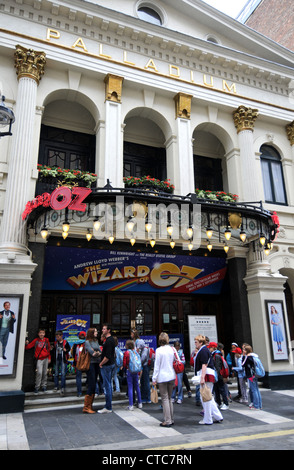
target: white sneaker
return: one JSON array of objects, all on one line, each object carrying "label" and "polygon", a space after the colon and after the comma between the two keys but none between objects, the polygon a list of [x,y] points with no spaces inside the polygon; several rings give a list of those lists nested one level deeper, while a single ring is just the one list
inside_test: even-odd
[{"label": "white sneaker", "polygon": [[98,413],[103,414],[111,413],[112,411],[113,410],[109,410],[105,408],[103,408],[103,409],[98,411]]},{"label": "white sneaker", "polygon": [[132,406],[128,406],[126,409],[130,411],[133,411],[134,409],[134,407]]},{"label": "white sneaker", "polygon": [[144,408],[143,407],[142,403],[138,403],[138,408],[140,409]]},{"label": "white sneaker", "polygon": [[229,406],[224,404],[220,407],[220,410],[228,410],[229,408]]}]

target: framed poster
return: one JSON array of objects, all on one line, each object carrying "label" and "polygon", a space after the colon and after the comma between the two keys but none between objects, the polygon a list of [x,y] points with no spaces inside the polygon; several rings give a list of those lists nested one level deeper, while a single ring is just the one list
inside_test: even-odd
[{"label": "framed poster", "polygon": [[21,320],[23,297],[22,295],[8,295],[0,294],[0,376],[10,376],[15,377],[16,373],[17,357]]},{"label": "framed poster", "polygon": [[189,333],[190,351],[190,355],[195,350],[195,346],[194,339],[196,336],[200,334],[208,337],[210,341],[218,342],[217,328],[216,321],[216,317],[212,315],[189,315],[188,318]]},{"label": "framed poster", "polygon": [[274,361],[283,360],[289,360],[288,347],[288,343],[286,334],[285,319],[283,306],[283,302],[275,300],[271,301],[266,299],[266,309],[269,327],[270,333],[271,344],[272,352],[272,357]]}]

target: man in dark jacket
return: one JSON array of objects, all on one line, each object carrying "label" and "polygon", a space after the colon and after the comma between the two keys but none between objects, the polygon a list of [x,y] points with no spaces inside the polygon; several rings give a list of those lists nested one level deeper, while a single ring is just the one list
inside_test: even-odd
[{"label": "man in dark jacket", "polygon": [[10,303],[11,302],[7,301],[3,303],[4,309],[4,310],[0,312],[0,338],[1,352],[1,356],[4,360],[7,359],[5,355],[7,343],[8,343],[9,334],[14,332],[14,324],[16,320],[15,315],[10,309]]}]

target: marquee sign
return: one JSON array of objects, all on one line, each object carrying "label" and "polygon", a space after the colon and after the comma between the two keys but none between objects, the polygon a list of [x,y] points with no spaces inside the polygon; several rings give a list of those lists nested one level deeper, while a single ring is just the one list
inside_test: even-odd
[{"label": "marquee sign", "polygon": [[43,282],[43,290],[50,290],[98,291],[119,292],[154,292],[184,293],[193,294],[198,293],[219,294],[226,271],[226,258],[215,258],[149,253],[113,251],[47,246]]},{"label": "marquee sign", "polygon": [[83,187],[78,187],[70,188],[66,186],[62,186],[55,189],[51,194],[46,192],[36,197],[31,201],[27,202],[25,209],[22,215],[22,220],[25,220],[32,211],[38,207],[42,206],[45,207],[50,207],[55,210],[61,210],[67,207],[71,210],[80,211],[84,212],[86,209],[86,203],[83,202],[84,200],[92,191],[91,189]]}]

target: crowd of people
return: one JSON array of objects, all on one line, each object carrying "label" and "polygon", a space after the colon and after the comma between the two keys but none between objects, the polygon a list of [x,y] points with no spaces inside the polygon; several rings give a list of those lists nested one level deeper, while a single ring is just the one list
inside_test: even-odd
[{"label": "crowd of people", "polygon": [[[93,408],[94,397],[102,392],[105,396],[105,406],[97,412],[103,414],[112,412],[112,401],[113,391],[120,392],[122,371],[126,380],[129,404],[127,409],[132,412],[136,400],[138,408],[142,409],[144,403],[151,403],[150,392],[150,373],[152,368],[152,386],[158,388],[161,399],[161,407],[163,411],[163,421],[159,424],[163,427],[174,426],[174,403],[182,404],[184,399],[183,386],[185,385],[189,399],[192,395],[191,388],[185,369],[186,359],[179,340],[171,346],[168,334],[163,332],[159,335],[157,351],[149,347],[134,328],[130,333],[130,339],[126,341],[124,353],[119,347],[117,338],[112,335],[111,325],[105,324],[99,341],[97,328],[89,328],[87,332],[79,332],[79,343],[70,348],[61,331],[57,331],[55,345],[50,345],[43,329],[39,329],[38,336],[31,342],[26,341],[26,349],[34,348],[34,355],[36,368],[35,393],[47,391],[47,368],[51,361],[55,364],[54,381],[55,389],[59,390],[60,379],[60,393],[64,395],[66,380],[66,366],[69,356],[73,358],[73,363],[76,368],[76,381],[78,397],[82,395],[82,372],[77,366],[80,354],[84,350],[89,358],[86,383],[87,389],[84,400],[83,413],[97,413]],[[209,341],[206,336],[199,335],[195,336],[195,348],[189,360],[195,374],[194,379],[196,385],[195,396],[196,406],[202,406],[200,424],[208,425],[223,421],[223,411],[228,410],[232,399],[228,386],[231,377],[237,377],[238,395],[233,399],[246,404],[253,410],[262,409],[262,403],[256,371],[256,355],[249,344],[244,343],[241,349],[237,343],[232,343],[229,353],[225,355],[223,344]],[[184,364],[182,370],[175,372],[174,361]]]}]

